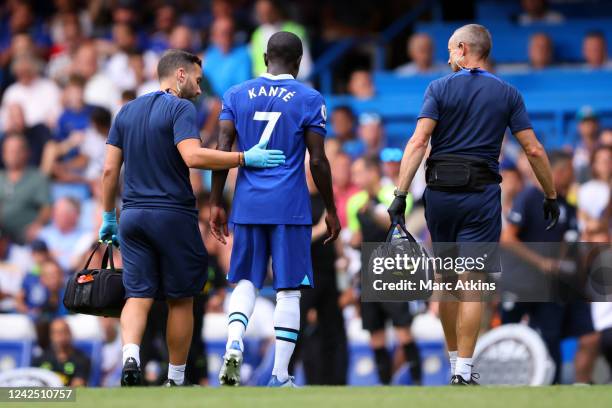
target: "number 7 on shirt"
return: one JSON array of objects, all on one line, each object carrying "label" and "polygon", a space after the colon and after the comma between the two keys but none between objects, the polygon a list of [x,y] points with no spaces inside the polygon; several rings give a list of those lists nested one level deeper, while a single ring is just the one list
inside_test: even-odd
[{"label": "number 7 on shirt", "polygon": [[259,143],[260,145],[263,141],[267,145],[272,133],[275,126],[277,122],[280,117],[282,112],[268,112],[256,111],[254,114],[253,120],[260,121],[266,121],[268,122],[265,127],[263,132],[260,138]]}]

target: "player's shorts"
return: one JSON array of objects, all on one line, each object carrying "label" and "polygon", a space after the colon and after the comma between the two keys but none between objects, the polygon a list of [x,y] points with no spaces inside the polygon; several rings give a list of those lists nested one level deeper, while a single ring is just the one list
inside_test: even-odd
[{"label": "player's shorts", "polygon": [[288,289],[294,289],[314,286],[311,256],[311,241],[312,227],[308,225],[283,225],[233,224],[234,233],[228,281],[235,283],[244,279],[251,281],[256,288],[262,287],[267,274],[269,259],[272,258],[273,286],[275,290]]},{"label": "player's shorts", "polygon": [[412,322],[413,317],[410,311],[408,302],[361,302],[361,313],[363,329],[372,332],[385,329],[387,320],[391,320],[393,327],[405,327],[409,328]]},{"label": "player's shorts", "polygon": [[143,298],[172,299],[191,297],[201,292],[206,282],[208,255],[202,240],[196,214],[166,209],[124,209],[121,213],[119,228],[123,266],[123,281],[127,297]]},{"label": "player's shorts", "polygon": [[[497,245],[500,237],[502,224],[501,213],[501,187],[497,184],[490,184],[481,192],[473,192],[459,193],[438,191],[427,188],[424,193],[425,213],[428,228],[434,243],[467,243],[466,245],[457,245],[457,253],[452,256],[477,258],[486,254],[486,264],[485,271],[491,273],[501,272],[500,260]],[[437,252],[435,256],[444,256]],[[434,253],[437,249],[434,244]]]}]

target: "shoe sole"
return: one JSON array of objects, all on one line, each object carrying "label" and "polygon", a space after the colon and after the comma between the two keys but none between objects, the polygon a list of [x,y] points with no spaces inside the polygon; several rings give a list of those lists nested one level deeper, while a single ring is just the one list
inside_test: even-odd
[{"label": "shoe sole", "polygon": [[134,386],[138,386],[141,385],[141,375],[139,371],[137,370],[130,370],[123,373],[121,381],[121,386],[126,387]]},{"label": "shoe sole", "polygon": [[224,359],[224,364],[222,368],[221,372],[219,376],[219,380],[221,385],[230,386],[240,386],[240,369],[242,361],[236,356],[230,356]]}]

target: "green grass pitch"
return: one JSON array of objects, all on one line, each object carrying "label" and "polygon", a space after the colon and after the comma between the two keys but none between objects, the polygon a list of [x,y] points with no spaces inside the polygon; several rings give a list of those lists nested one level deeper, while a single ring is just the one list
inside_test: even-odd
[{"label": "green grass pitch", "polygon": [[[464,407],[477,408],[482,407],[491,408],[495,407],[514,408],[528,407],[573,408],[612,408],[612,386],[560,386],[538,387],[446,387],[305,387],[298,389],[277,389],[242,387],[238,388],[152,388],[95,388],[77,389],[77,402],[44,404],[54,408],[66,407],[111,408],[172,408],[205,407],[223,408],[234,407],[257,408],[320,408],[324,407],[375,408],[389,407],[406,408],[419,408],[436,407],[455,408]],[[33,404],[30,406],[40,406],[43,404]]]}]

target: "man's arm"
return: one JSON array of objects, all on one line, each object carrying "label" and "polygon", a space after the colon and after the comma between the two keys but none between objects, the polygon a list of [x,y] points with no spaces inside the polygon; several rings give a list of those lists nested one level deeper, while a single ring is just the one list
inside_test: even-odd
[{"label": "man's arm", "polygon": [[305,141],[310,157],[309,164],[313,179],[318,190],[322,197],[327,211],[326,220],[328,236],[324,243],[332,242],[337,239],[341,228],[337,214],[334,199],[330,166],[327,158],[325,154],[324,143],[324,137],[318,133],[308,129],[305,134]]},{"label": "man's arm", "polygon": [[530,264],[543,271],[549,273],[556,271],[558,269],[559,261],[552,258],[545,257],[532,250],[519,239],[520,227],[511,223],[507,223],[502,230],[500,241],[506,248]]},{"label": "man's arm", "polygon": [[102,198],[103,210],[106,212],[110,212],[115,210],[116,199],[118,188],[120,171],[123,161],[123,155],[121,149],[111,144],[107,144],[106,153],[102,177]]},{"label": "man's arm", "polygon": [[552,173],[549,161],[544,148],[540,142],[537,139],[533,129],[525,129],[514,134],[526,154],[531,167],[535,174],[545,194],[546,198],[556,199],[557,195],[554,187]]},{"label": "man's arm", "polygon": [[531,167],[535,174],[545,194],[545,199],[543,203],[544,218],[551,221],[545,230],[549,230],[556,225],[560,214],[560,210],[556,201],[557,195],[554,185],[551,167],[544,148],[537,139],[533,129],[529,128],[517,132],[514,134],[525,152]]},{"label": "man's arm", "polygon": [[398,223],[405,224],[406,196],[416,173],[425,155],[429,141],[437,123],[435,120],[425,117],[418,120],[416,128],[405,148],[401,163],[399,179],[398,192],[388,210],[392,223]]},{"label": "man's arm", "polygon": [[[211,193],[211,212],[210,221],[211,231],[215,237],[224,244],[226,243],[225,238],[229,233],[227,226],[227,215],[223,203],[223,193],[228,173],[228,169],[213,171]],[[227,120],[222,120],[219,122],[220,130],[218,140],[217,150],[226,152],[230,152],[236,137],[236,129],[233,121]]]},{"label": "man's arm", "polygon": [[193,168],[219,170],[232,168],[240,166],[243,162],[242,152],[225,152],[201,147],[201,143],[199,139],[192,138],[186,139],[178,143],[177,147],[183,159],[188,167]]}]

